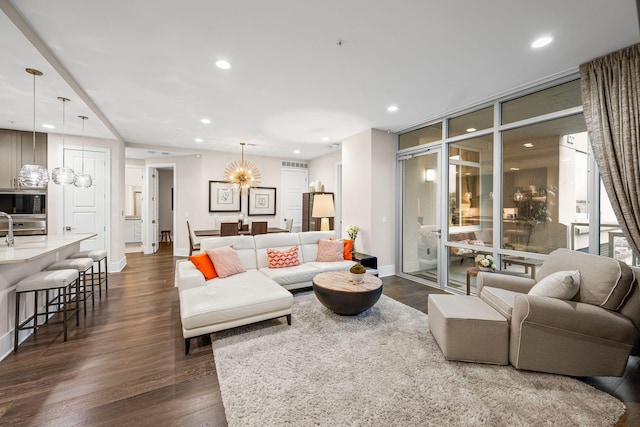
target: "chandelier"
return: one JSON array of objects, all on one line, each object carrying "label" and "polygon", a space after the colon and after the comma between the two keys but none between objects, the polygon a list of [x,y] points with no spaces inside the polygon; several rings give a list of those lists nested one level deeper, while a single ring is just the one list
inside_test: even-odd
[{"label": "chandelier", "polygon": [[233,162],[226,168],[225,173],[228,179],[228,182],[241,191],[249,188],[259,186],[261,177],[259,170],[252,162],[244,160],[244,147],[247,143],[241,142],[242,157],[240,162]]}]

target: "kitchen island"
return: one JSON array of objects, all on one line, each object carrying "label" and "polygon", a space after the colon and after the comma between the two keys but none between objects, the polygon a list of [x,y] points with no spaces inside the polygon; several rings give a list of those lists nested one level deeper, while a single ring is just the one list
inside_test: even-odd
[{"label": "kitchen island", "polygon": [[[87,234],[49,235],[33,236],[15,236],[14,248],[7,247],[4,237],[0,237],[0,360],[13,351],[13,338],[15,299],[15,284],[19,281],[28,276],[44,270],[50,265],[57,261],[64,259],[81,250],[80,245],[82,241],[95,237],[96,234]],[[20,301],[27,305],[20,308],[20,312],[25,314],[25,319],[28,313],[33,313],[33,299],[28,301]]]}]

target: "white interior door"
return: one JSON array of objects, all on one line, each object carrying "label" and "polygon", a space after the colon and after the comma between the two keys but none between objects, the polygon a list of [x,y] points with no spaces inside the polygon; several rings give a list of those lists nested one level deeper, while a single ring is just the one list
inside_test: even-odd
[{"label": "white interior door", "polygon": [[106,243],[106,188],[107,184],[106,169],[106,153],[102,152],[70,149],[64,149],[64,163],[79,174],[83,169],[83,154],[84,156],[84,172],[90,174],[92,178],[92,186],[88,188],[79,188],[72,185],[65,185],[63,192],[64,220],[64,233],[80,234],[89,233],[97,233],[95,238],[82,241],[80,250],[108,249]]},{"label": "white interior door", "polygon": [[308,170],[304,169],[283,168],[281,173],[282,179],[281,203],[283,211],[282,219],[293,218],[293,223],[292,232],[300,232],[302,224],[302,193],[307,192],[309,188],[308,181]]},{"label": "white interior door", "polygon": [[142,219],[143,221],[143,246],[145,254],[153,254],[158,250],[159,230],[159,178],[158,169],[151,167],[147,167],[146,174],[144,178],[144,188],[142,197],[144,206]]}]

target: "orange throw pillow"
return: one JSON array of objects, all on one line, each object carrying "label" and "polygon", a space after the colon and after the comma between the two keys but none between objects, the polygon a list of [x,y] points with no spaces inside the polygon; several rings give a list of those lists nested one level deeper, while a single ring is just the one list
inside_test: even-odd
[{"label": "orange throw pillow", "polygon": [[300,261],[298,257],[298,246],[294,246],[286,250],[282,250],[282,251],[269,248],[267,250],[268,259],[269,263],[269,268],[280,268],[293,266],[300,265]]},{"label": "orange throw pillow", "polygon": [[190,256],[189,259],[194,265],[204,276],[206,281],[218,277],[217,273],[211,260],[208,254],[204,253]]},{"label": "orange throw pillow", "polygon": [[[344,248],[343,259],[346,260],[352,260],[353,240],[348,239],[344,239]],[[334,238],[330,238],[330,240],[339,240]]]},{"label": "orange throw pillow", "polygon": [[353,240],[348,239],[344,239],[344,260],[352,260]]}]

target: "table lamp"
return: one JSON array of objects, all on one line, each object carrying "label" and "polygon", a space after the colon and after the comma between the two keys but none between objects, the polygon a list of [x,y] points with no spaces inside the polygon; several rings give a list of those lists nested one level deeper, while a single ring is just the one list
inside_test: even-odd
[{"label": "table lamp", "polygon": [[317,218],[321,218],[321,231],[329,231],[329,218],[335,216],[335,212],[332,194],[316,194],[313,200],[313,204],[312,217]]}]

